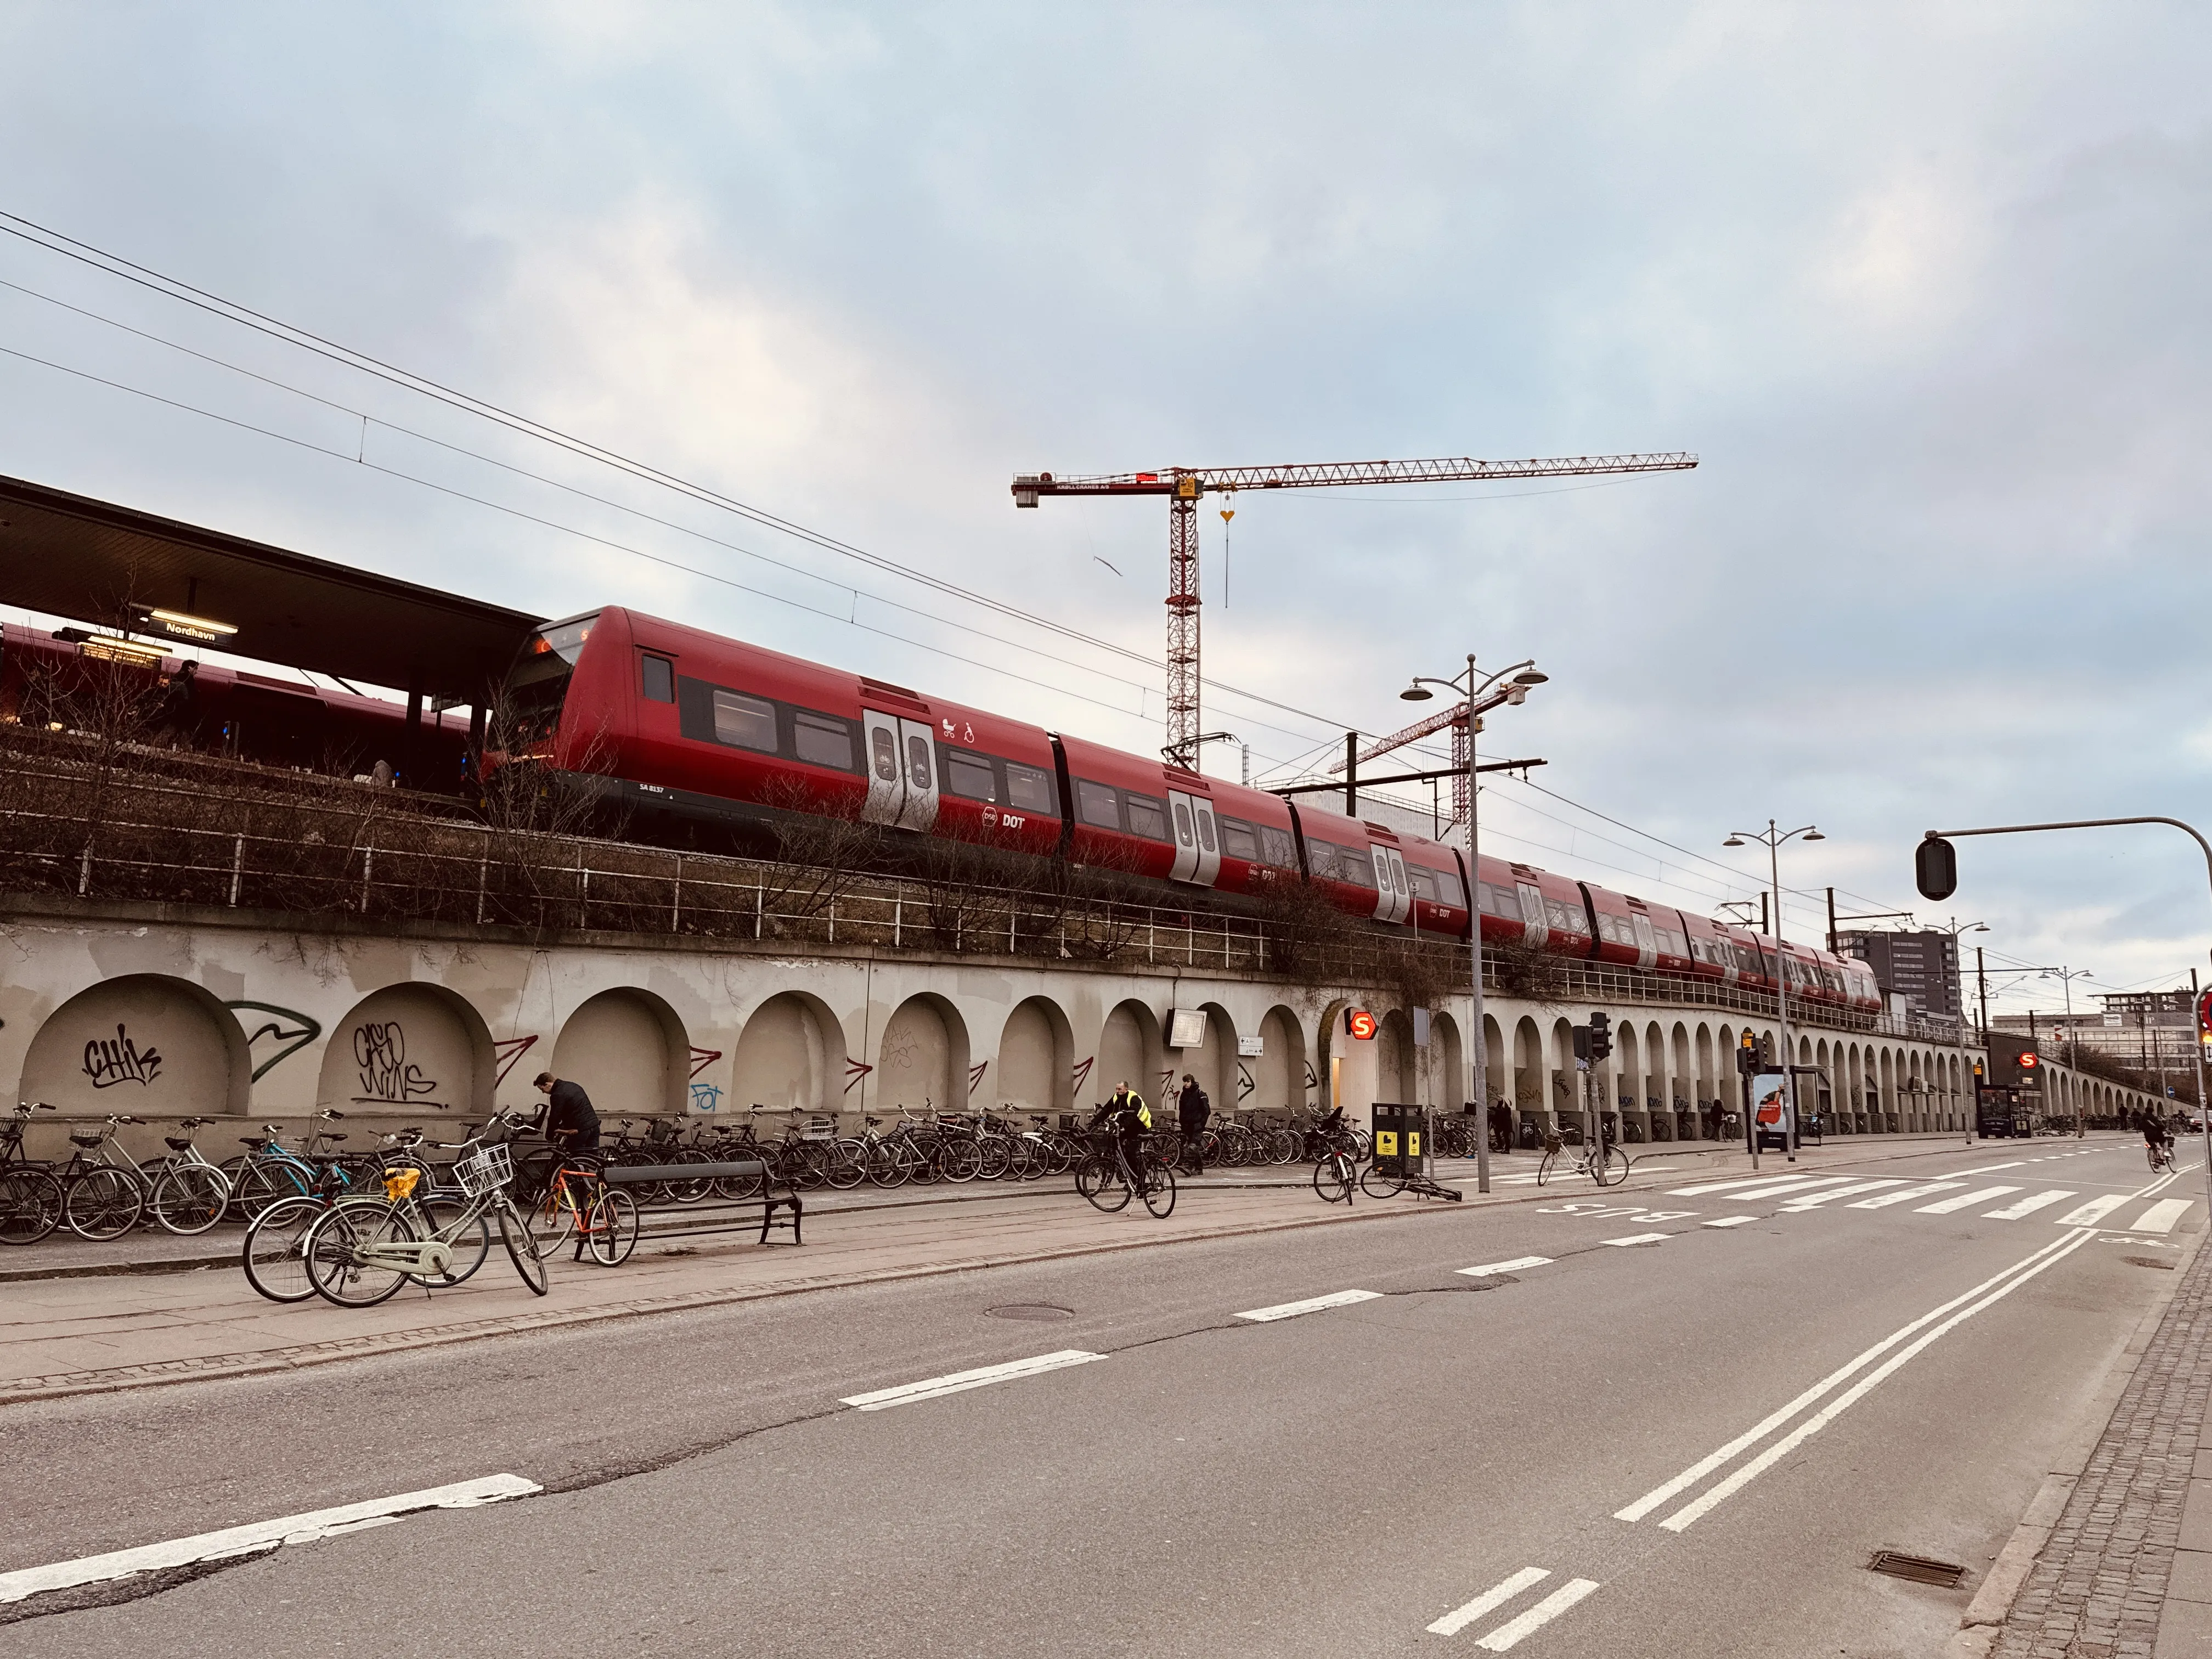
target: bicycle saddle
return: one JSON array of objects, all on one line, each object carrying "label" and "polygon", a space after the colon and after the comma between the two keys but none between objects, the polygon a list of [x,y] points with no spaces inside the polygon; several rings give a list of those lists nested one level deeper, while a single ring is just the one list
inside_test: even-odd
[{"label": "bicycle saddle", "polygon": [[189,1137],[164,1136],[164,1143],[171,1149],[180,1152],[191,1150],[192,1143]]},{"label": "bicycle saddle", "polygon": [[343,1142],[349,1138],[347,1133],[325,1133],[320,1137],[324,1141],[331,1143],[337,1143]]},{"label": "bicycle saddle", "polygon": [[69,1133],[69,1138],[72,1144],[83,1147],[93,1147],[100,1146],[104,1137],[98,1133],[87,1134],[73,1131]]},{"label": "bicycle saddle", "polygon": [[265,1148],[270,1143],[267,1139],[257,1137],[240,1138],[239,1143],[256,1151]]}]

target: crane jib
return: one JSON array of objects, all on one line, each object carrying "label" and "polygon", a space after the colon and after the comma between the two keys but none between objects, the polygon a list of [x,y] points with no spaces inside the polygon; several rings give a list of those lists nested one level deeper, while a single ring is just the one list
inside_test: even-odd
[{"label": "crane jib", "polygon": [[1156,471],[1060,477],[1047,472],[1016,476],[1012,488],[1018,499],[1048,495],[1172,495],[1182,479],[1194,479],[1201,492],[1334,486],[1472,481],[1687,471],[1698,467],[1698,457],[1685,451],[1634,453],[1494,461],[1465,458],[1255,466],[1161,469]]}]

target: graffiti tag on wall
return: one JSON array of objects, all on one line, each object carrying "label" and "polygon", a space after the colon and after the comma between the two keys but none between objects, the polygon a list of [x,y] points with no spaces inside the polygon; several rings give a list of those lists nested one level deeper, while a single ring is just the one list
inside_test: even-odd
[{"label": "graffiti tag on wall", "polygon": [[265,1039],[277,1046],[267,1058],[257,1061],[251,1079],[256,1081],[278,1064],[308,1044],[322,1033],[319,1023],[305,1014],[274,1005],[248,1000],[232,1000],[224,1005],[234,1012],[249,1009],[273,1017],[248,1030],[247,1042],[250,1053]]},{"label": "graffiti tag on wall", "polygon": [[356,1099],[407,1104],[435,1093],[436,1081],[425,1076],[418,1065],[407,1060],[404,1030],[398,1021],[382,1022],[368,1021],[356,1027],[353,1034],[353,1051],[363,1093]]},{"label": "graffiti tag on wall", "polygon": [[721,1091],[716,1085],[695,1081],[690,1084],[690,1098],[691,1109],[703,1113],[711,1113],[716,1110]]},{"label": "graffiti tag on wall", "polygon": [[162,1061],[157,1051],[149,1046],[141,1050],[129,1036],[125,1025],[118,1022],[114,1040],[94,1039],[86,1042],[82,1069],[97,1091],[126,1082],[149,1085],[158,1076]]}]

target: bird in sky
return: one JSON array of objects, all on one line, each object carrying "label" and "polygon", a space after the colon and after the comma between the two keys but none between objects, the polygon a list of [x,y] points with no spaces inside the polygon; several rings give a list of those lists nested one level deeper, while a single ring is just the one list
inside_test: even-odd
[{"label": "bird in sky", "polygon": [[1118,578],[1122,577],[1122,573],[1109,562],[1099,556],[1093,555],[1094,561],[1103,565]]}]

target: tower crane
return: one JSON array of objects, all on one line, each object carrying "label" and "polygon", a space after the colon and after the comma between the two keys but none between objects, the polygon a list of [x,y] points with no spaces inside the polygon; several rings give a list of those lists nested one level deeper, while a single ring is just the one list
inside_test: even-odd
[{"label": "tower crane", "polygon": [[1048,472],[1015,475],[1012,488],[1016,507],[1036,508],[1043,496],[1168,496],[1170,502],[1166,742],[1161,752],[1172,763],[1195,770],[1200,758],[1200,564],[1196,506],[1202,495],[1243,490],[1553,477],[1686,471],[1698,466],[1696,455],[1678,452],[1497,461],[1468,458],[1205,468],[1170,467],[1153,471],[1060,477]]}]

